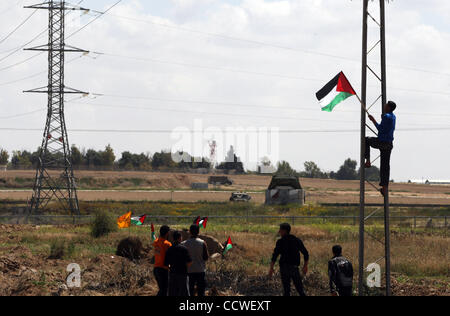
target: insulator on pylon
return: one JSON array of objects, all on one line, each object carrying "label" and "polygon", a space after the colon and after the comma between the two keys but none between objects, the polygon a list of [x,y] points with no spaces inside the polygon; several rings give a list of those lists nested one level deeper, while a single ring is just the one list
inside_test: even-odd
[{"label": "insulator on pylon", "polygon": [[52,138],[52,135],[50,134],[48,134],[47,138],[50,139]]}]

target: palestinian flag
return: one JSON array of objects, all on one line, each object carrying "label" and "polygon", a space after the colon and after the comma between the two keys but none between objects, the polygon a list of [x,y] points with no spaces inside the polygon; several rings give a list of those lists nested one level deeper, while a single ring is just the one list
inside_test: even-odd
[{"label": "palestinian flag", "polygon": [[223,255],[224,255],[230,250],[233,248],[233,244],[230,236],[225,244]]},{"label": "palestinian flag", "polygon": [[198,227],[204,226],[202,227],[206,229],[208,218],[209,217],[205,217],[201,218],[200,216],[198,217],[194,220],[194,224],[200,226]]},{"label": "palestinian flag", "polygon": [[316,93],[316,96],[319,101],[323,111],[331,112],[338,104],[350,97],[356,95],[356,93],[346,77],[342,71],[339,74],[323,87],[320,91]]},{"label": "palestinian flag", "polygon": [[141,226],[143,225],[146,218],[146,215],[141,215],[143,216],[133,217],[131,219],[131,223],[137,226]]},{"label": "palestinian flag", "polygon": [[132,212],[128,212],[128,213],[123,215],[117,219],[117,224],[119,228],[119,229],[128,228],[131,226],[131,218]]},{"label": "palestinian flag", "polygon": [[153,243],[156,239],[154,224],[152,222],[151,224],[151,240]]}]

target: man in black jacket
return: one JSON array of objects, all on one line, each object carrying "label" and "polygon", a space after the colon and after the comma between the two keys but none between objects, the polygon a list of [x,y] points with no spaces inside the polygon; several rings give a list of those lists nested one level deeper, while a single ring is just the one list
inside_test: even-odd
[{"label": "man in black jacket", "polygon": [[273,253],[271,266],[269,273],[269,277],[272,277],[274,270],[274,266],[277,260],[278,256],[281,256],[279,261],[280,267],[280,271],[284,292],[284,296],[290,296],[291,288],[291,280],[293,281],[294,285],[300,296],[306,296],[303,287],[302,279],[299,271],[300,261],[300,253],[302,253],[304,257],[303,275],[306,275],[308,271],[308,266],[309,254],[302,241],[295,236],[290,234],[291,230],[291,226],[286,223],[280,225],[279,233],[281,237],[277,242]]},{"label": "man in black jacket", "polygon": [[328,266],[328,270],[330,282],[330,291],[333,296],[352,296],[353,284],[353,266],[349,260],[342,256],[342,246],[337,245],[332,248],[333,258],[329,261]]},{"label": "man in black jacket", "polygon": [[174,244],[167,251],[165,258],[165,265],[169,267],[170,271],[169,276],[169,296],[182,297],[189,296],[188,283],[188,269],[192,264],[192,260],[190,256],[187,248],[182,245],[181,246],[182,236],[178,230],[173,233]]}]

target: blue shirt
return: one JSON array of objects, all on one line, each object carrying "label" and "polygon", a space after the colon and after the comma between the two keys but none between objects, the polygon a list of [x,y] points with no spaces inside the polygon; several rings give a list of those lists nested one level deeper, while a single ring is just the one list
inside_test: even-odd
[{"label": "blue shirt", "polygon": [[394,133],[396,125],[396,116],[392,113],[387,113],[382,116],[382,120],[381,124],[376,124],[379,133],[378,135],[378,139],[383,142],[393,142],[394,138]]}]

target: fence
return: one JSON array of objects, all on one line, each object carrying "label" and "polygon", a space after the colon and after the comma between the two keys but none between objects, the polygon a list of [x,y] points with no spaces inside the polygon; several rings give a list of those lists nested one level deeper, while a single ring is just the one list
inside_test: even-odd
[{"label": "fence", "polygon": [[[277,225],[283,222],[287,222],[293,225],[326,224],[352,225],[356,226],[359,222],[359,216],[272,216],[250,215],[248,216],[211,216],[207,219],[209,224],[224,225]],[[82,216],[40,215],[27,216],[21,215],[2,215],[0,218],[0,224],[22,224],[45,225],[57,225],[72,224],[81,225],[91,223],[94,218],[92,215]],[[408,228],[448,228],[448,216],[434,216],[430,217],[424,216],[393,216],[390,218],[393,227]],[[147,224],[151,222],[157,225],[189,225],[193,222],[194,216],[172,216],[156,215],[147,217]],[[385,217],[379,216],[374,216],[366,221],[366,225],[377,225],[383,223]]]}]

